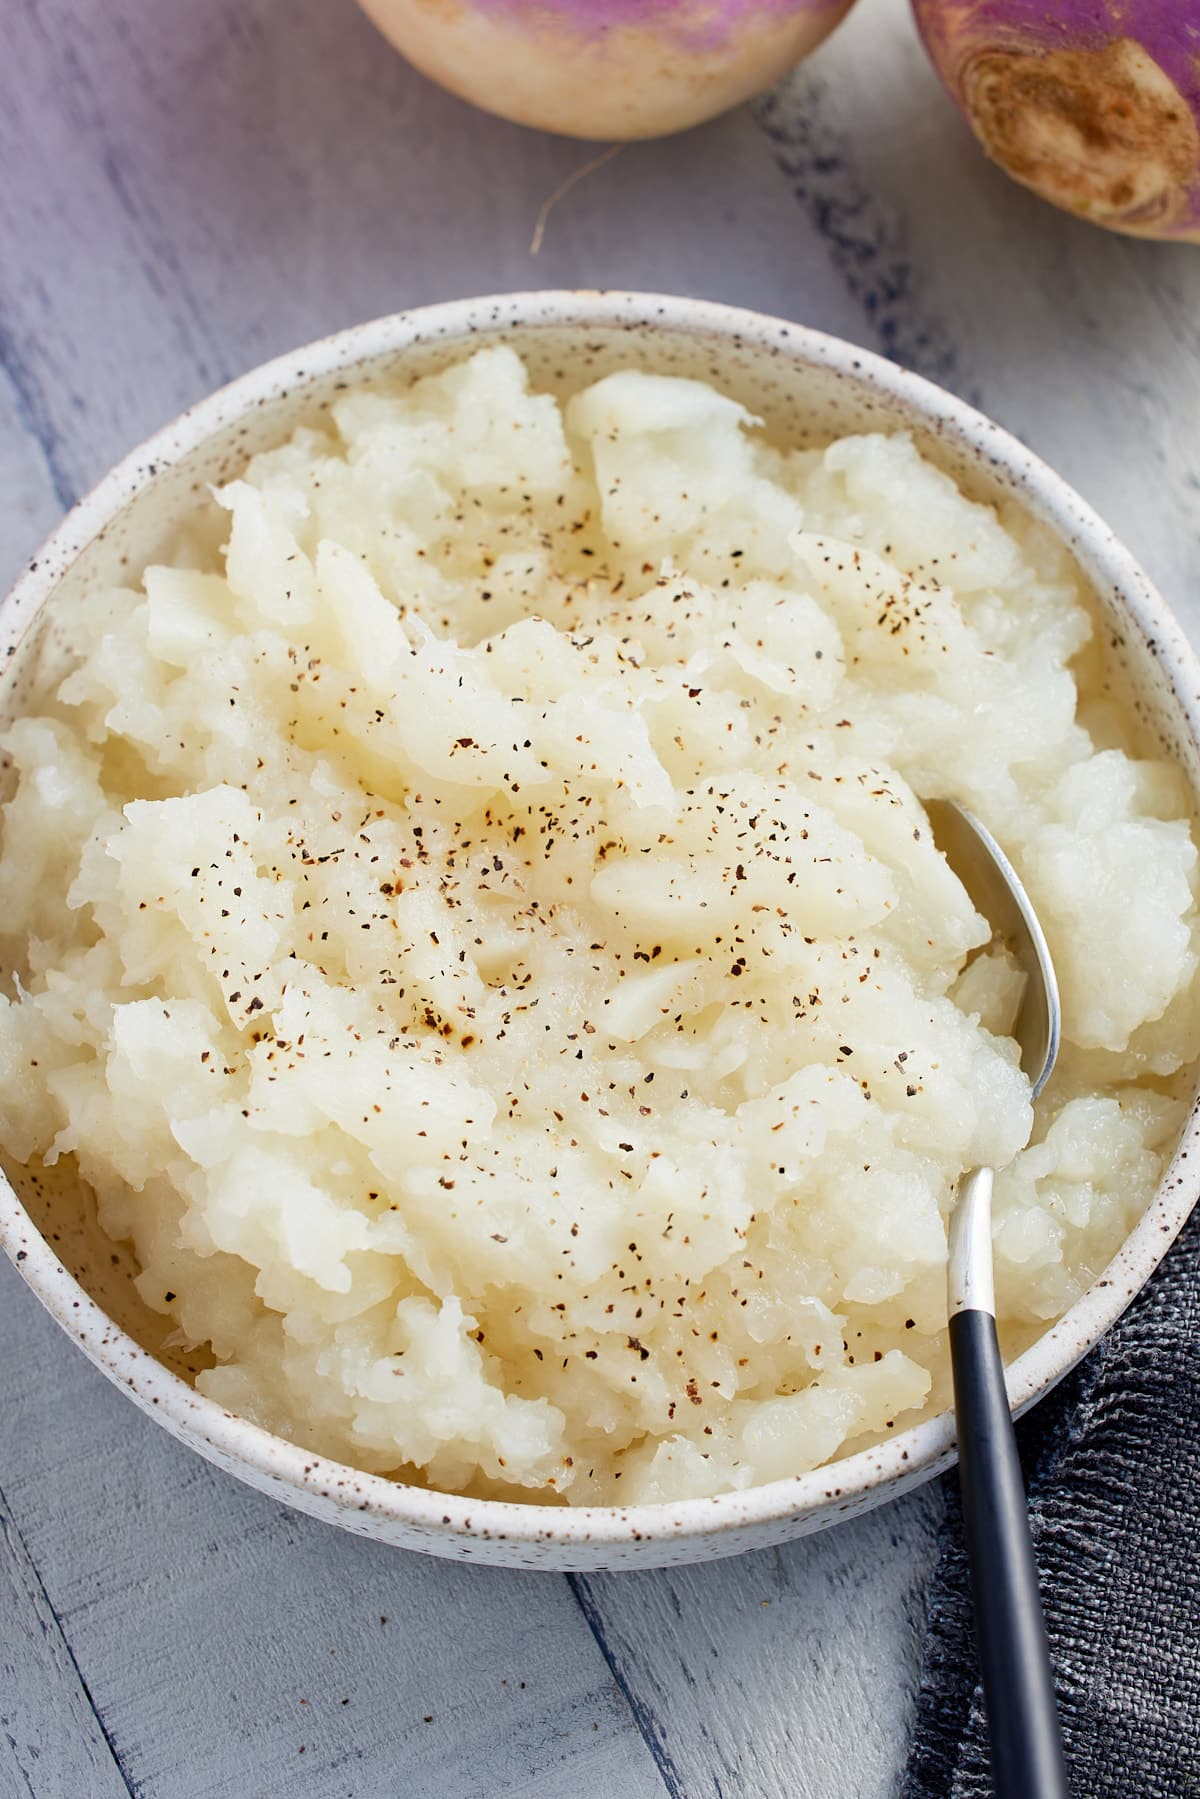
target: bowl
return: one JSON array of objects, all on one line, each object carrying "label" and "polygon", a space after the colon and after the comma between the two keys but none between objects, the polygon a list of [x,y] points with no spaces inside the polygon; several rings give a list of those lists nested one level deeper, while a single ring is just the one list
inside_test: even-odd
[{"label": "bowl", "polygon": [[[1160,596],[1104,524],[1066,484],[998,426],[932,384],[847,343],[780,320],[688,299],[622,293],[548,292],[449,303],[364,324],[262,366],[190,410],[136,451],[74,509],[0,607],[0,706],[7,717],[20,710],[34,650],[54,643],[56,594],[83,595],[147,561],[206,488],[328,406],[347,381],[407,380],[435,370],[490,340],[513,342],[543,385],[565,391],[624,365],[697,376],[723,385],[788,442],[818,442],[856,429],[909,428],[923,450],[981,500],[1016,497],[1068,546],[1098,602],[1110,678],[1121,686],[1140,737],[1178,762],[1200,797],[1200,666]],[[233,1415],[191,1385],[196,1366],[166,1338],[167,1324],[140,1304],[131,1257],[100,1234],[89,1196],[69,1167],[43,1171],[12,1168],[0,1185],[0,1241],[36,1295],[96,1365],[166,1430],[220,1467],[291,1506],[370,1538],[451,1558],[562,1571],[646,1567],[726,1556],[796,1538],[896,1497],[951,1465],[954,1420],[948,1412],[929,1418],[882,1444],[796,1477],[716,1497],[645,1506],[557,1508],[446,1495],[333,1463]],[[1065,1315],[1009,1364],[1008,1389],[1015,1410],[1027,1408],[1075,1366],[1151,1275],[1197,1198],[1188,1160],[1200,1142],[1196,1104],[1156,1195],[1103,1274]]]}]

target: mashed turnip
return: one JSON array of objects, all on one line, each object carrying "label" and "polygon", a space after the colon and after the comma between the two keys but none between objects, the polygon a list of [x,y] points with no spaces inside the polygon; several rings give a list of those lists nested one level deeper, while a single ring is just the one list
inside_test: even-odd
[{"label": "mashed turnip", "polygon": [[[496,347],[405,391],[348,390],[327,423],[254,460],[138,585],[92,597],[70,622],[76,658],[11,728],[0,903],[8,997],[0,999],[0,1143],[12,1159],[75,1157],[110,1236],[133,1243],[143,1300],[216,1360],[198,1384],[222,1404],[342,1461],[452,1489],[585,1503],[658,1500],[766,1482],[876,1439],[944,1402],[945,1220],[958,1176],[975,1163],[1001,1164],[995,1230],[1000,1308],[1011,1342],[1027,1340],[1090,1283],[1150,1197],[1182,1118],[1173,1076],[1198,1054],[1196,856],[1177,769],[1130,756],[1099,688],[1089,614],[1067,555],[1024,517],[972,504],[902,436],[849,437],[822,451],[781,452],[733,400],[698,383],[623,372],[560,404],[531,390],[516,354]],[[1021,979],[934,846],[918,795],[959,796],[987,819],[1025,874],[1060,966],[1068,1046],[1036,1119],[1010,1037]]]}]

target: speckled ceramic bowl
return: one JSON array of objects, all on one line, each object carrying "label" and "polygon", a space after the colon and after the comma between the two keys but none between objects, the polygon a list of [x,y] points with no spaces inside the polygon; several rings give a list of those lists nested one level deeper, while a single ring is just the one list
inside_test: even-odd
[{"label": "speckled ceramic bowl", "polygon": [[[144,563],[208,483],[231,475],[248,456],[319,413],[348,380],[413,378],[497,337],[515,342],[542,383],[564,390],[631,363],[711,379],[738,396],[785,441],[818,441],[862,427],[909,427],[929,453],[982,499],[1015,493],[1069,545],[1100,602],[1110,671],[1149,740],[1179,761],[1200,796],[1200,667],[1160,597],[1104,525],[1064,483],[1002,430],[939,389],[864,351],[788,323],[701,302],[616,293],[544,293],[448,304],[363,325],[259,368],[186,414],[133,454],[72,512],[0,609],[0,708],[19,712],[30,654],[55,628],[55,592],[85,593]],[[140,1306],[128,1256],[99,1234],[89,1197],[63,1168],[50,1177],[14,1168],[0,1186],[0,1239],[37,1296],[96,1364],[167,1430],[226,1470],[287,1503],[366,1536],[448,1557],[561,1570],[646,1566],[725,1556],[811,1532],[892,1498],[948,1466],[953,1457],[953,1419],[943,1413],[882,1445],[806,1474],[740,1493],[659,1506],[557,1509],[446,1496],[328,1462],[231,1414],[194,1391],[186,1358],[164,1341],[165,1320]],[[1154,1201],[1104,1273],[1064,1318],[1010,1364],[1009,1388],[1016,1409],[1030,1405],[1073,1366],[1149,1277],[1195,1202],[1196,1186],[1188,1165],[1199,1144],[1196,1108]]]}]

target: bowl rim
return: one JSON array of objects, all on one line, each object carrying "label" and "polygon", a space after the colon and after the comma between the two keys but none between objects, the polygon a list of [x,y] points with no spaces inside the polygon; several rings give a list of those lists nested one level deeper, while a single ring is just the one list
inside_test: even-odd
[{"label": "bowl rim", "polygon": [[[294,349],[250,370],[180,414],[138,446],[71,509],[0,604],[0,661],[13,654],[24,632],[78,556],[156,476],[268,401],[382,356],[441,341],[469,347],[481,336],[530,328],[655,328],[779,355],[850,378],[949,436],[966,459],[998,471],[1083,563],[1094,586],[1111,591],[1159,661],[1194,744],[1200,747],[1200,661],[1148,577],[1094,511],[1058,475],[999,425],[937,385],[876,353],[809,327],[717,302],[618,290],[528,291],[451,301],[383,316]],[[136,1343],[65,1269],[5,1179],[0,1175],[0,1242],[38,1298],[99,1368],[174,1435],[191,1444],[200,1439],[219,1461],[278,1494],[316,1495],[355,1513],[355,1527],[406,1530],[415,1536],[558,1547],[670,1543],[777,1525],[823,1513],[856,1511],[939,1471],[953,1459],[954,1425],[950,1411],[922,1420],[883,1443],[795,1476],[709,1497],[623,1506],[551,1506],[448,1494],[371,1474],[304,1449],[209,1400]],[[1196,1202],[1183,1166],[1200,1138],[1200,1101],[1195,1103],[1153,1200],[1101,1274],[1067,1312],[1007,1367],[1007,1384],[1014,1411],[1023,1411],[1063,1377],[1108,1329],[1156,1268]]]}]

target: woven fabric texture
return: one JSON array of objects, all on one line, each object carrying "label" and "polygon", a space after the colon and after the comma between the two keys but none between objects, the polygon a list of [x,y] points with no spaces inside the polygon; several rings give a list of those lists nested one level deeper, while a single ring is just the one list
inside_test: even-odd
[{"label": "woven fabric texture", "polygon": [[[1075,1799],[1200,1799],[1200,1208],[1152,1281],[1082,1366],[1017,1428]],[[987,1726],[977,1682],[968,1580],[956,1475],[950,1474],[939,1558],[930,1592],[922,1682],[902,1799],[983,1799],[993,1791],[988,1769]]]}]

